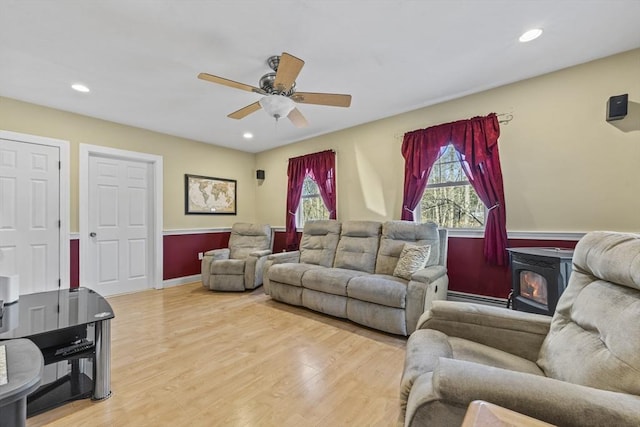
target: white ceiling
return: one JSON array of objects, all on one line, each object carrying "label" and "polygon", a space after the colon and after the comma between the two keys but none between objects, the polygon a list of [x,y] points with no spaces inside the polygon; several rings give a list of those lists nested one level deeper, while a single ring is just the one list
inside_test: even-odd
[{"label": "white ceiling", "polygon": [[[639,47],[640,43],[640,0],[446,0],[164,0],[88,1],[66,0],[0,0],[0,96],[7,97],[248,152],[256,152],[353,126]],[[301,104],[297,105],[311,125],[300,130],[285,119],[277,124],[261,110],[242,120],[227,119],[226,115],[259,99],[260,95],[199,80],[195,76],[202,71],[255,86],[262,75],[270,71],[265,59],[285,51],[306,61],[295,85],[299,91],[345,93],[354,96],[349,109]],[[522,32],[535,26],[545,29],[542,37],[524,45],[516,40]],[[92,89],[89,94],[74,92],[69,86],[80,81]],[[253,140],[242,139],[247,130],[255,135]]]}]

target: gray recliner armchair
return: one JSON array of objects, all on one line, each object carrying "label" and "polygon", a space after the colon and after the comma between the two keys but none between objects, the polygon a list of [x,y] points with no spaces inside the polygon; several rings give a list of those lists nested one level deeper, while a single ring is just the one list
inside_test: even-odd
[{"label": "gray recliner armchair", "polygon": [[216,249],[205,252],[201,265],[202,283],[205,288],[218,291],[241,291],[258,288],[263,282],[263,266],[266,259],[272,252],[272,235],[270,226],[263,224],[236,223],[232,227],[228,248]]},{"label": "gray recliner armchair", "polygon": [[449,426],[461,424],[468,406],[474,400],[484,400],[558,426],[640,426],[640,235],[609,232],[590,232],[579,241],[574,252],[572,273],[567,288],[560,298],[553,317],[514,311],[503,308],[448,301],[434,301],[432,308],[421,317],[417,329],[408,339],[404,371],[401,382],[401,422],[406,426]]}]

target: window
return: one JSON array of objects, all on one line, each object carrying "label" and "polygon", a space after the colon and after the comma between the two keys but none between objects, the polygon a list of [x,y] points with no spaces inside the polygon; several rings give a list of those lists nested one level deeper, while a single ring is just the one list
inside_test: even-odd
[{"label": "window", "polygon": [[452,144],[444,148],[444,153],[434,164],[429,176],[426,187],[419,205],[420,215],[416,215],[421,222],[432,221],[441,227],[450,228],[483,228],[485,220],[485,207],[469,182],[462,168],[458,154]]},{"label": "window", "polygon": [[329,213],[320,195],[316,182],[307,175],[304,180],[301,198],[296,217],[297,227],[302,228],[306,220],[312,220],[329,219]]}]

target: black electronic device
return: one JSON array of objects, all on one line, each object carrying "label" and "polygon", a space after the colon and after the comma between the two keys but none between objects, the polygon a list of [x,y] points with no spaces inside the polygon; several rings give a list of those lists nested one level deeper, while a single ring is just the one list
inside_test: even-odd
[{"label": "black electronic device", "polygon": [[256,173],[256,179],[260,180],[264,180],[265,178],[265,171],[263,170],[257,170]]},{"label": "black electronic device", "polygon": [[606,120],[611,121],[623,119],[628,113],[628,94],[619,95],[610,97],[607,103],[607,113]]}]

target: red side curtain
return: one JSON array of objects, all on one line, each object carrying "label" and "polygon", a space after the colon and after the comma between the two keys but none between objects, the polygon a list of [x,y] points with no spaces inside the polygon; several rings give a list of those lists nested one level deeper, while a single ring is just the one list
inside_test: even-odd
[{"label": "red side curtain", "polygon": [[286,225],[286,245],[288,250],[293,250],[297,249],[298,245],[295,216],[301,198],[304,179],[308,175],[315,181],[318,186],[321,197],[329,213],[329,219],[337,219],[336,204],[335,159],[335,152],[328,150],[325,151],[289,159],[288,170],[288,185],[287,202]]},{"label": "red side curtain", "polygon": [[429,174],[443,147],[451,143],[460,155],[464,170],[475,191],[488,209],[488,214],[485,224],[484,253],[487,263],[506,266],[508,262],[507,252],[506,213],[502,176],[499,157],[498,138],[500,133],[499,124],[496,114],[492,113],[485,117],[477,117],[436,126],[407,133],[404,138],[402,152],[405,159],[405,182],[402,219],[413,220],[413,213],[423,194]]},{"label": "red side curtain", "polygon": [[295,215],[299,205],[302,192],[303,184],[307,170],[303,161],[296,161],[300,158],[289,159],[288,172],[288,186],[287,195],[286,222],[285,241],[287,250],[293,250],[297,245],[297,239]]},{"label": "red side curtain", "polygon": [[405,169],[404,184],[403,205],[400,219],[414,221],[414,212],[421,199],[426,186],[429,175],[434,164],[441,155],[441,149],[443,145],[439,142],[447,137],[438,129],[432,127],[432,132],[426,132],[426,130],[419,130],[411,132],[405,134],[402,147],[402,154],[405,159]]},{"label": "red side curtain", "polygon": [[335,173],[335,154],[332,150],[327,152],[319,153],[323,156],[318,156],[313,159],[310,171],[310,176],[316,183],[319,189],[320,195],[329,213],[329,219],[336,219],[336,196]]}]

